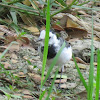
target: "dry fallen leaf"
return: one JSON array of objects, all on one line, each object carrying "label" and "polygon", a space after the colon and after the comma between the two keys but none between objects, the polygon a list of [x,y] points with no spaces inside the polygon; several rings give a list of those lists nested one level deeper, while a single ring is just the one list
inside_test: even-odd
[{"label": "dry fallen leaf", "polygon": [[21,2],[24,2],[22,3],[28,6],[32,5],[31,4],[31,2],[29,0],[25,0]]},{"label": "dry fallen leaf", "polygon": [[40,84],[41,82],[41,76],[37,74],[33,73],[28,73],[28,74],[33,80],[36,84]]},{"label": "dry fallen leaf", "polygon": [[81,10],[79,10],[78,13],[85,15],[87,15],[88,17],[88,15],[85,11]]},{"label": "dry fallen leaf", "polygon": [[65,29],[67,33],[70,38],[81,38],[81,39],[88,36],[86,35],[88,34],[86,30],[75,28],[67,28]]},{"label": "dry fallen leaf", "polygon": [[82,58],[76,57],[75,57],[77,63],[81,63],[86,65],[88,64],[81,59]]},{"label": "dry fallen leaf", "polygon": [[77,96],[78,97],[74,100],[78,100],[79,97],[80,99],[81,100],[86,100],[87,94],[86,90],[83,91],[76,94]]},{"label": "dry fallen leaf", "polygon": [[30,91],[26,89],[22,89],[22,93],[26,95],[31,95],[31,92]]},{"label": "dry fallen leaf", "polygon": [[28,38],[26,37],[21,37],[16,40],[20,45],[20,46],[24,46],[29,45],[30,42]]},{"label": "dry fallen leaf", "polygon": [[[20,16],[24,23],[29,26],[32,25],[32,26],[36,26],[36,22],[35,24],[36,20],[35,21],[34,16],[31,16],[24,14],[21,13]],[[23,25],[22,26],[23,28]]]},{"label": "dry fallen leaf", "polygon": [[[61,31],[65,30],[69,37],[67,38],[82,38],[87,37],[88,33],[85,29],[82,29],[79,23],[78,23],[67,15],[64,15],[61,19],[59,23],[61,24],[57,25],[59,24],[53,24],[52,28],[57,30],[60,31]],[[75,18],[79,21],[74,15],[74,20]]]},{"label": "dry fallen leaf", "polygon": [[78,67],[81,69],[86,69],[87,66],[84,64],[79,64],[78,62]]},{"label": "dry fallen leaf", "polygon": [[24,73],[23,72],[19,72],[19,73],[13,75],[20,77],[21,78],[25,78],[26,77]]},{"label": "dry fallen leaf", "polygon": [[4,40],[5,44],[8,44],[12,42],[12,41],[16,41],[17,37],[18,36],[5,36],[5,42]]},{"label": "dry fallen leaf", "polygon": [[71,38],[82,38],[87,37],[88,32],[85,30],[79,27],[81,26],[73,20],[68,16],[67,15],[67,19],[66,28],[65,29],[68,34],[70,37]]},{"label": "dry fallen leaf", "polygon": [[32,99],[33,100],[34,99],[33,96],[27,95],[25,95],[21,97],[28,99]]},{"label": "dry fallen leaf", "polygon": [[72,89],[75,88],[77,84],[75,83],[68,83],[66,84],[62,84],[61,83],[60,88],[68,89]]},{"label": "dry fallen leaf", "polygon": [[39,35],[40,33],[37,27],[33,26],[25,26],[24,28],[28,30],[34,34],[35,35]]},{"label": "dry fallen leaf", "polygon": [[71,19],[71,18],[67,16],[67,20],[66,27],[69,28],[79,28],[79,24],[78,24]]},{"label": "dry fallen leaf", "polygon": [[51,27],[54,29],[59,31],[63,31],[64,29],[59,25],[55,24]]},{"label": "dry fallen leaf", "polygon": [[72,0],[66,0],[66,4],[69,5],[74,1]]},{"label": "dry fallen leaf", "polygon": [[54,83],[64,83],[68,80],[66,79],[60,79],[62,80],[59,79],[54,81],[56,82]]},{"label": "dry fallen leaf", "polygon": [[[12,44],[12,45],[9,50],[12,51],[19,51],[20,45],[18,44]],[[8,47],[7,45],[6,48]]]},{"label": "dry fallen leaf", "polygon": [[18,59],[17,55],[14,53],[13,52],[10,56],[12,57],[10,58],[17,59]]},{"label": "dry fallen leaf", "polygon": [[25,75],[23,72],[19,72],[18,75],[22,76]]},{"label": "dry fallen leaf", "polygon": [[[19,51],[19,44],[12,44],[12,46],[8,49],[11,51]],[[2,48],[2,52],[3,51],[8,48],[9,45],[4,45],[6,46],[0,46],[0,51]]]},{"label": "dry fallen leaf", "polygon": [[61,83],[60,88],[66,89],[67,87],[67,85],[66,84],[62,84]]}]

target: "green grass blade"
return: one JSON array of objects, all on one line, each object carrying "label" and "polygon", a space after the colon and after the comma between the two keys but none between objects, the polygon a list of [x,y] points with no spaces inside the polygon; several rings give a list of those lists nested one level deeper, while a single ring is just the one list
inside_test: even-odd
[{"label": "green grass blade", "polygon": [[43,97],[47,91],[48,90],[44,90],[41,94],[39,98],[39,100],[42,100]]},{"label": "green grass blade", "polygon": [[40,9],[34,2],[34,0],[29,0],[36,8],[37,10],[41,10]]},{"label": "green grass blade", "polygon": [[16,11],[13,9],[11,9],[10,12],[11,15],[14,23],[15,24],[17,25],[17,20]]},{"label": "green grass blade", "polygon": [[96,92],[95,96],[96,94],[95,100],[99,100],[99,91],[100,87],[99,89],[100,85],[100,50],[98,50],[97,57],[97,70],[96,83]]},{"label": "green grass blade", "polygon": [[3,50],[5,51],[0,55],[0,61],[1,59],[6,53],[9,49],[14,43],[18,43],[14,41],[15,42],[11,42],[7,49]]},{"label": "green grass blade", "polygon": [[72,5],[71,7],[74,8],[78,8],[87,10],[91,10],[100,11],[100,9],[94,8],[92,8],[81,6]]},{"label": "green grass blade", "polygon": [[49,0],[48,1],[47,11],[46,22],[46,34],[45,39],[44,50],[43,59],[42,72],[42,79],[41,83],[42,83],[44,75],[45,68],[46,64],[47,57],[48,49],[49,35],[50,27],[50,9]]},{"label": "green grass blade", "polygon": [[86,83],[84,78],[79,68],[75,59],[74,55],[73,54],[73,59],[75,63],[76,68],[80,77],[80,79],[82,82],[87,91],[88,91],[88,88],[87,83]]},{"label": "green grass blade", "polygon": [[91,47],[91,55],[90,64],[89,77],[88,90],[88,96],[87,94],[88,98],[87,96],[88,100],[93,100],[93,84],[94,70],[94,64],[93,66],[94,58],[94,53],[93,40],[93,11],[92,13],[92,34]]},{"label": "green grass blade", "polygon": [[[46,23],[46,31],[45,42],[44,47],[43,60],[42,71],[41,82],[41,86],[40,93],[41,95],[41,90],[43,86],[43,82],[44,74],[46,63],[48,50],[48,46],[49,38],[50,24],[50,1],[48,0],[47,10]],[[41,100],[40,97],[39,100]]]},{"label": "green grass blade", "polygon": [[35,9],[26,5],[19,3],[18,3],[14,4],[14,5],[20,8],[22,8],[28,10],[33,10],[34,12]]},{"label": "green grass blade", "polygon": [[45,100],[49,100],[50,95],[52,91],[55,80],[59,70],[59,67],[58,67],[55,73],[55,75],[51,83],[51,85],[49,89],[48,94]]},{"label": "green grass blade", "polygon": [[7,93],[5,89],[2,87],[0,87],[0,91],[1,91],[7,96],[8,95],[13,98],[19,99],[23,99],[22,98],[21,96],[14,95]]}]

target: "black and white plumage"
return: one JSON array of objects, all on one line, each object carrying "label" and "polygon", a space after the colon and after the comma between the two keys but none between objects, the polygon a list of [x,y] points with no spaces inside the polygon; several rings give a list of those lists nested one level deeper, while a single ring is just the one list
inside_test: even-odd
[{"label": "black and white plumage", "polygon": [[[47,66],[49,66],[52,62],[54,58],[60,49],[64,41],[65,41],[66,45],[62,51],[60,55],[56,64],[58,66],[59,65],[63,67],[65,63],[66,65],[67,61],[69,61],[72,57],[72,49],[70,45],[67,41],[63,40],[63,38],[59,37],[61,38],[57,38],[56,34],[54,34],[54,33],[50,31],[49,34],[49,43],[48,47],[49,45],[48,49],[47,62]],[[45,36],[46,32],[47,31],[43,30],[40,32],[40,35],[38,39],[40,41],[41,40],[40,44],[38,48],[39,55],[42,61],[43,57],[44,45]]]},{"label": "black and white plumage", "polygon": [[[62,38],[61,37],[57,38],[56,34],[54,34],[54,33],[50,31],[49,34],[49,42],[48,49],[47,60],[47,64],[46,62],[47,66],[51,66],[50,65],[52,62],[54,58],[60,49],[63,44],[64,40],[66,44],[66,45],[62,51],[57,61],[56,66],[61,66],[62,68],[62,70],[64,70],[64,66],[72,57],[72,49],[69,43]],[[40,35],[38,39],[38,41],[41,41],[39,46],[38,47],[38,48],[39,55],[42,61],[43,58],[44,44],[45,37],[46,31],[44,30],[43,29],[40,33]]]}]

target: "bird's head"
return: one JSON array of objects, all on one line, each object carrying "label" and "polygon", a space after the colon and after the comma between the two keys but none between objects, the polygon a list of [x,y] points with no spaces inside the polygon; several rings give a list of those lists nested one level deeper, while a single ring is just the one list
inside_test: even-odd
[{"label": "bird's head", "polygon": [[[47,31],[43,30],[40,32],[40,35],[37,41],[44,41],[45,40],[45,36],[46,32]],[[52,39],[52,41],[57,39],[56,35],[50,31],[49,34],[49,39]]]}]

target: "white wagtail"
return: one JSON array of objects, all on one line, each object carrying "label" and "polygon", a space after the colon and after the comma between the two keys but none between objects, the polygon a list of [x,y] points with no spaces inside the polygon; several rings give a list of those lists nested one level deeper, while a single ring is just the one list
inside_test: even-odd
[{"label": "white wagtail", "polygon": [[[49,39],[48,50],[47,59],[47,63],[46,63],[48,67],[50,64],[51,64],[54,58],[60,49],[63,44],[64,40],[66,44],[66,45],[62,51],[57,61],[56,66],[59,66],[59,64],[62,68],[62,72],[64,69],[64,63],[65,65],[67,61],[69,61],[72,57],[72,49],[69,43],[62,38],[61,37],[57,38],[56,34],[50,31],[49,34]],[[40,33],[40,35],[38,39],[38,41],[41,41],[39,46],[38,49],[39,55],[42,61],[43,58],[44,44],[46,31],[44,30],[43,29]]]}]

